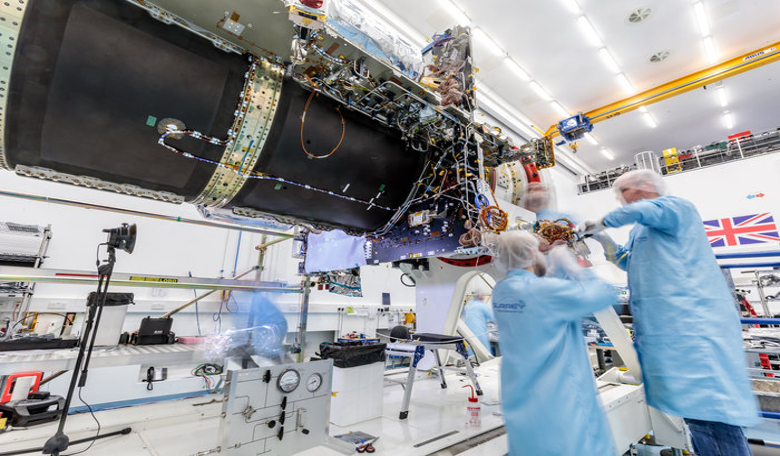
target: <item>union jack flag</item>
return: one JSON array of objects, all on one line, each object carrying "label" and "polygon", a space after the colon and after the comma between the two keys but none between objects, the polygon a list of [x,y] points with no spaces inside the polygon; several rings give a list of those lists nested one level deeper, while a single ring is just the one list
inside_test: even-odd
[{"label": "union jack flag", "polygon": [[715,247],[736,246],[741,245],[763,243],[773,241],[780,241],[780,236],[778,230],[771,214],[769,213],[758,214],[732,217],[713,220],[704,221],[704,226],[711,246]]}]

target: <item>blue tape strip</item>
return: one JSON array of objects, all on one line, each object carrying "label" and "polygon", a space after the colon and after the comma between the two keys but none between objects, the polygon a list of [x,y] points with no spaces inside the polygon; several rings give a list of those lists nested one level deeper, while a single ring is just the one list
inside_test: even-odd
[{"label": "blue tape strip", "polygon": [[[177,394],[135,399],[131,400],[119,401],[96,404],[90,404],[94,412],[132,406],[142,405],[152,403],[163,402],[196,397],[207,396],[211,394],[209,391],[203,390]],[[87,406],[81,406],[79,407],[71,407],[68,413],[79,413],[88,412]]]},{"label": "blue tape strip", "polygon": [[764,410],[760,411],[760,415],[763,417],[772,419],[776,419],[780,420],[780,412],[762,411]]},{"label": "blue tape strip", "polygon": [[767,324],[780,325],[780,318],[743,318],[739,321],[744,324]]},{"label": "blue tape strip", "polygon": [[739,264],[723,265],[725,264],[718,265],[723,269],[746,268],[751,268],[774,267],[780,267],[780,262],[776,262],[772,263],[759,263]]},{"label": "blue tape strip", "polygon": [[780,256],[780,252],[748,252],[744,253],[729,253],[717,254],[715,255],[717,259],[731,259],[746,258],[767,257]]}]

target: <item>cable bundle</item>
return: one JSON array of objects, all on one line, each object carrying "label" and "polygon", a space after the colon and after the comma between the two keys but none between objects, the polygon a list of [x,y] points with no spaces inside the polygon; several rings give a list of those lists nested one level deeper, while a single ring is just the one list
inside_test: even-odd
[{"label": "cable bundle", "polygon": [[207,388],[210,392],[213,391],[214,386],[217,380],[213,380],[212,377],[217,376],[223,374],[224,370],[223,366],[213,363],[206,363],[198,365],[192,372],[192,375],[198,377],[202,378],[206,384]]}]

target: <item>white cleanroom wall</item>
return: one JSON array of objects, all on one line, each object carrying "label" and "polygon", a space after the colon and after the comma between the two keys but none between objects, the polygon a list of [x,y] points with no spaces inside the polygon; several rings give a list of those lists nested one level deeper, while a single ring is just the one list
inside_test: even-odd
[{"label": "white cleanroom wall", "polygon": [[[261,234],[194,225],[7,197],[0,197],[1,220],[23,224],[50,225],[53,234],[44,268],[95,271],[96,246],[107,239],[103,229],[116,227],[123,223],[134,223],[138,225],[137,245],[133,253],[118,252],[115,271],[169,276],[228,277],[246,270],[258,262],[258,251],[254,248],[261,243]],[[311,296],[311,315],[308,326],[315,331],[336,329],[338,307],[374,308],[382,304],[382,293],[390,293],[392,306],[414,307],[414,289],[402,286],[399,270],[382,265],[362,268],[363,298],[350,298],[315,289]],[[187,204],[174,204],[18,176],[10,172],[0,171],[0,188],[18,192],[24,192],[193,219],[201,218],[195,206]],[[136,305],[130,307],[124,330],[135,330],[141,318],[148,315],[160,315],[193,298],[196,292],[184,289],[112,287],[110,291],[134,292]],[[84,312],[86,297],[96,287],[78,285],[41,283],[37,285],[31,308],[38,311],[65,312]],[[279,280],[298,285],[297,264],[300,260],[292,258],[292,241],[287,240],[268,248],[261,280]],[[212,334],[217,327],[212,317],[219,311],[220,293],[215,293],[198,303],[202,334]],[[272,296],[287,317],[289,330],[293,332],[298,324],[298,293]],[[196,334],[195,305],[176,315],[173,331],[181,335]],[[0,303],[0,313],[13,311],[13,303]],[[223,310],[223,316],[229,320],[229,313]]]},{"label": "white cleanroom wall", "polygon": [[[773,216],[776,226],[780,223],[780,154],[769,154],[700,169],[668,175],[663,178],[669,193],[689,200],[695,204],[699,211],[703,220],[710,220],[754,214],[768,213]],[[559,200],[565,200],[574,213],[585,219],[598,219],[619,205],[612,190],[606,189],[564,198],[559,193]],[[587,243],[593,252],[592,259],[599,273],[608,280],[617,284],[625,284],[625,274],[621,271],[605,261],[599,244],[593,241]],[[716,253],[755,251],[777,251],[780,247],[780,243],[772,240],[763,243],[720,247],[713,248]],[[618,243],[624,243],[627,239],[630,227],[606,230]],[[740,278],[739,272],[734,272],[735,280]]]}]

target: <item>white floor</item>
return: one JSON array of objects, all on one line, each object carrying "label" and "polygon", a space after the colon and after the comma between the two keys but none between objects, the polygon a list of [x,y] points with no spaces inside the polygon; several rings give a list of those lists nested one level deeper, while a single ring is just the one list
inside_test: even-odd
[{"label": "white floor", "polygon": [[[503,424],[498,397],[499,376],[498,362],[493,361],[476,368],[484,394],[480,399],[482,410],[482,428],[477,431],[467,429],[466,406],[469,389],[461,387],[470,383],[466,375],[447,373],[448,389],[441,389],[437,377],[424,372],[419,373],[413,389],[408,418],[401,421],[398,416],[404,391],[401,385],[385,382],[383,412],[381,417],[348,426],[329,425],[330,436],[360,431],[381,438],[375,443],[376,455],[418,456],[434,453],[438,456],[453,454],[448,448],[458,444],[457,454],[465,456],[486,455],[504,455],[507,451],[506,435],[500,436],[487,442],[479,435],[499,429]],[[128,435],[112,437],[98,441],[83,455],[140,456],[205,456],[216,453],[220,444],[218,432],[221,409],[221,396],[211,396],[97,412],[104,433],[131,425],[134,431]],[[25,448],[41,446],[56,431],[56,423],[15,431],[0,434],[0,453]],[[78,414],[68,417],[66,432],[73,440],[94,435],[96,430],[95,424],[89,414]],[[764,424],[748,431],[748,436],[775,441],[780,433],[780,421],[766,420]],[[301,453],[300,456],[334,456],[348,453],[321,446]],[[657,456],[660,451],[660,447],[647,447],[639,450],[640,456]],[[757,449],[756,455],[779,454],[779,450]],[[69,454],[86,448],[86,443],[71,447]],[[406,375],[402,373],[391,378],[405,381]]]},{"label": "white floor", "polygon": [[[345,427],[330,425],[330,436],[359,431],[380,437],[375,446],[377,455],[426,455],[460,442],[467,441],[480,434],[501,427],[503,423],[498,402],[498,362],[492,362],[477,368],[479,381],[484,392],[482,398],[482,426],[479,431],[469,430],[466,425],[466,406],[469,390],[460,387],[470,383],[466,376],[454,373],[447,373],[448,389],[441,389],[437,377],[424,372],[419,372],[413,390],[408,418],[402,421],[398,418],[404,390],[399,384],[386,383],[382,417]],[[141,455],[162,456],[205,456],[219,446],[218,433],[221,402],[212,402],[210,396],[97,412],[102,428],[101,434],[131,426],[133,433],[97,441],[84,455],[137,456]],[[0,453],[8,451],[41,446],[56,431],[56,423],[0,434]],[[72,440],[93,436],[97,428],[89,413],[68,416],[66,432]],[[299,454],[307,456],[323,456],[344,454],[325,447],[318,447]],[[506,440],[491,443],[492,451],[473,454],[505,454]],[[86,448],[86,444],[72,446],[70,453]],[[453,434],[423,445],[418,445],[447,433]],[[400,380],[406,379],[406,374],[392,376]]]},{"label": "white floor", "polygon": [[[478,381],[484,393],[480,398],[482,425],[479,430],[469,430],[467,426],[466,399],[470,394],[470,388],[461,388],[471,383],[467,376],[453,373],[446,373],[448,388],[441,390],[437,376],[423,372],[418,374],[412,393],[408,418],[400,421],[399,416],[404,391],[400,384],[386,384],[382,417],[349,426],[342,427],[330,425],[330,436],[359,431],[380,437],[375,446],[377,455],[425,455],[467,440],[504,425],[499,403],[499,373],[497,361],[491,361],[477,368]],[[330,454],[336,455],[338,452],[324,453],[318,448],[300,454],[310,456]],[[400,380],[406,380],[406,373],[391,377]],[[419,445],[425,442],[449,434],[428,444]],[[503,453],[494,452],[482,454],[503,454],[507,451],[504,447]]]}]

